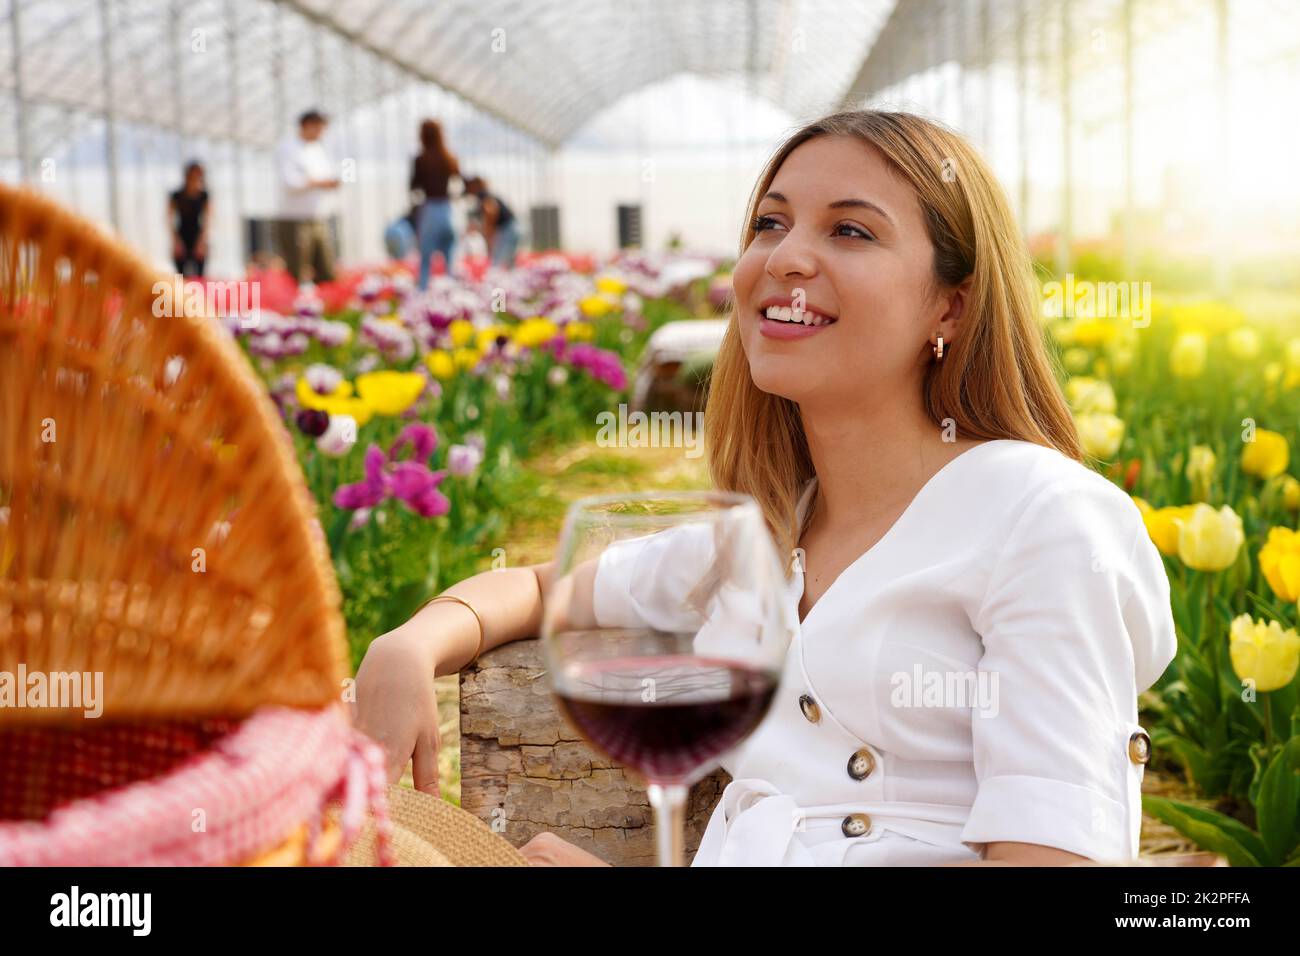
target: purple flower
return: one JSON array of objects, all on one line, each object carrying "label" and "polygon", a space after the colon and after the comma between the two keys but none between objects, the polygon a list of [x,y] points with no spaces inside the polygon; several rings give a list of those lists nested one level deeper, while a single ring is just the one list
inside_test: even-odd
[{"label": "purple flower", "polygon": [[297,426],[302,433],[313,438],[319,437],[325,433],[328,428],[330,420],[329,414],[323,410],[313,409],[303,409],[298,412],[296,419]]},{"label": "purple flower", "polygon": [[587,343],[570,344],[567,353],[567,359],[570,364],[585,371],[594,378],[612,388],[620,391],[627,387],[627,378],[620,359],[615,353],[600,349]]},{"label": "purple flower", "polygon": [[[362,481],[337,488],[332,499],[337,507],[347,510],[376,507],[390,497],[400,501],[415,513],[427,518],[446,514],[450,509],[450,502],[437,488],[448,472],[430,470],[426,464],[436,447],[437,438],[433,428],[420,422],[406,426],[386,453],[376,445],[369,445],[364,457],[364,477]],[[398,455],[409,446],[412,453],[409,459],[401,460]]]}]

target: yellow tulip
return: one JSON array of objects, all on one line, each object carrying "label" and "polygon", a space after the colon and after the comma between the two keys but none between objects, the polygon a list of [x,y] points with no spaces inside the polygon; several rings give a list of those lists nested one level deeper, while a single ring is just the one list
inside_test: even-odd
[{"label": "yellow tulip", "polygon": [[1263,376],[1266,383],[1272,385],[1277,384],[1282,378],[1284,370],[1282,364],[1278,362],[1273,362],[1266,364],[1263,370]]},{"label": "yellow tulip", "polygon": [[559,335],[559,328],[553,321],[540,317],[534,317],[524,320],[515,330],[514,339],[521,347],[537,348]]},{"label": "yellow tulip", "polygon": [[1111,320],[1094,318],[1076,321],[1074,331],[1074,341],[1077,345],[1084,346],[1104,345],[1116,337],[1117,329],[1115,322]]},{"label": "yellow tulip", "polygon": [[1190,568],[1201,571],[1221,571],[1235,562],[1245,537],[1241,518],[1227,504],[1217,511],[1207,503],[1194,504],[1188,517],[1176,520],[1179,526],[1179,558]]},{"label": "yellow tulip", "polygon": [[462,319],[452,320],[448,330],[453,347],[463,347],[473,340],[475,333],[474,325],[469,321]]},{"label": "yellow tulip", "polygon": [[1170,369],[1176,377],[1188,379],[1199,377],[1204,369],[1208,347],[1206,336],[1198,332],[1185,332],[1176,337],[1170,353]]},{"label": "yellow tulip", "polygon": [[620,295],[627,290],[627,286],[625,282],[615,277],[609,276],[600,276],[595,279],[595,286],[600,292],[612,295]]},{"label": "yellow tulip", "polygon": [[590,341],[594,336],[595,328],[592,323],[580,320],[573,320],[566,324],[564,331],[567,339],[571,341]]},{"label": "yellow tulip", "polygon": [[320,410],[332,415],[344,415],[352,417],[359,426],[366,424],[373,416],[374,410],[364,398],[353,396],[353,384],[343,380],[329,395],[322,395],[313,391],[304,378],[300,377],[297,382],[295,391],[300,404],[305,408]]},{"label": "yellow tulip", "polygon": [[1266,541],[1259,551],[1258,558],[1260,569],[1274,593],[1287,602],[1297,601],[1300,597],[1300,533],[1292,529],[1283,527],[1273,527],[1269,531]]},{"label": "yellow tulip", "polygon": [[453,356],[457,370],[469,370],[474,368],[478,364],[482,357],[482,353],[480,350],[471,348],[461,348],[454,351]]},{"label": "yellow tulip", "polygon": [[1180,522],[1191,516],[1193,505],[1184,505],[1142,511],[1144,522],[1151,538],[1161,553],[1170,556],[1178,556],[1178,551]]},{"label": "yellow tulip", "polygon": [[1124,421],[1111,414],[1103,413],[1087,413],[1076,417],[1077,429],[1083,449],[1088,456],[1101,459],[1109,459],[1114,457],[1123,439],[1125,426]]},{"label": "yellow tulip", "polygon": [[1084,376],[1074,376],[1066,384],[1066,397],[1075,413],[1114,413],[1116,409],[1116,399],[1112,386],[1107,382]]},{"label": "yellow tulip", "polygon": [[504,324],[495,324],[477,331],[476,336],[476,347],[479,352],[486,351],[494,345],[499,337],[504,336],[508,339],[511,338],[513,330]]},{"label": "yellow tulip", "polygon": [[439,380],[447,380],[453,377],[456,371],[456,366],[451,354],[444,350],[433,350],[426,354],[424,360],[431,373]]},{"label": "yellow tulip", "polygon": [[1284,475],[1280,477],[1281,495],[1284,507],[1291,511],[1300,510],[1300,481],[1290,475]]},{"label": "yellow tulip", "polygon": [[1230,630],[1230,655],[1233,668],[1240,680],[1253,682],[1256,690],[1260,692],[1274,691],[1287,686],[1294,678],[1300,663],[1300,637],[1293,628],[1283,629],[1277,621],[1257,621],[1248,614],[1241,614],[1233,620]]},{"label": "yellow tulip", "polygon": [[609,299],[602,295],[590,295],[581,299],[578,304],[583,314],[591,318],[599,318],[609,313],[613,307]]},{"label": "yellow tulip", "polygon": [[378,415],[397,416],[408,410],[417,400],[427,384],[425,377],[417,372],[402,372],[390,370],[378,370],[359,375],[356,380],[356,387],[360,397],[366,401]]},{"label": "yellow tulip", "polygon": [[1230,353],[1234,358],[1245,361],[1253,360],[1260,352],[1260,342],[1258,333],[1251,327],[1242,327],[1232,331],[1227,337],[1227,346]]},{"label": "yellow tulip", "polygon": [[1255,429],[1253,441],[1245,443],[1241,458],[1241,468],[1249,474],[1266,479],[1272,478],[1285,471],[1289,462],[1289,447],[1286,437],[1276,432],[1264,429]]},{"label": "yellow tulip", "polygon": [[1194,445],[1191,450],[1185,473],[1191,483],[1193,500],[1204,501],[1208,500],[1210,489],[1217,465],[1217,458],[1211,448],[1205,445]]}]

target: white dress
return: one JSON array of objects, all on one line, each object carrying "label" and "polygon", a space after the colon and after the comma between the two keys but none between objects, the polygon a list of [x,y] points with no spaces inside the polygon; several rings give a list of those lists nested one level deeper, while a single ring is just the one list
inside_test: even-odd
[{"label": "white dress", "polygon": [[[1176,652],[1167,573],[1131,498],[1104,477],[1053,449],[1018,440],[994,440],[966,449],[932,477],[882,538],[845,569],[798,624],[804,577],[797,567],[787,593],[796,626],[771,711],[753,734],[720,761],[732,778],[713,812],[693,865],[925,865],[981,859],[985,843],[1011,841],[1052,846],[1101,861],[1131,860],[1138,854],[1143,768],[1136,696],[1158,679]],[[682,625],[662,618],[710,561],[701,536],[688,526],[617,543],[602,554],[595,578],[594,611],[601,627]],[[816,485],[812,478],[798,503],[801,521]]]}]

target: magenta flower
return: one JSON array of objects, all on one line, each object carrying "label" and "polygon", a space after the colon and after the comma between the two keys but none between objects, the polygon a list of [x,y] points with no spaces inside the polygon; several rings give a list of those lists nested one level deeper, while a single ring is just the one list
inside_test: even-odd
[{"label": "magenta flower", "polygon": [[[341,509],[354,510],[376,507],[390,497],[401,502],[415,513],[427,518],[446,514],[450,509],[450,502],[437,488],[447,474],[446,470],[432,471],[426,465],[436,447],[437,437],[432,427],[422,423],[414,423],[404,428],[387,452],[371,443],[364,455],[365,476],[363,481],[338,487],[333,496],[334,504]],[[411,457],[402,460],[400,455],[409,444]]]}]

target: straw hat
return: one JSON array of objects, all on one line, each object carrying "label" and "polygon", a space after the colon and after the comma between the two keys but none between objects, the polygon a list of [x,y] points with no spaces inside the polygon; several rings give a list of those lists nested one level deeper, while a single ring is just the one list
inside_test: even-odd
[{"label": "straw hat", "polygon": [[[453,805],[438,797],[400,785],[388,787],[388,813],[391,826],[390,846],[397,866],[529,866],[528,862],[518,850],[474,815]],[[375,857],[376,827],[373,817],[366,823],[356,840],[341,861],[344,866],[369,866]]]}]

